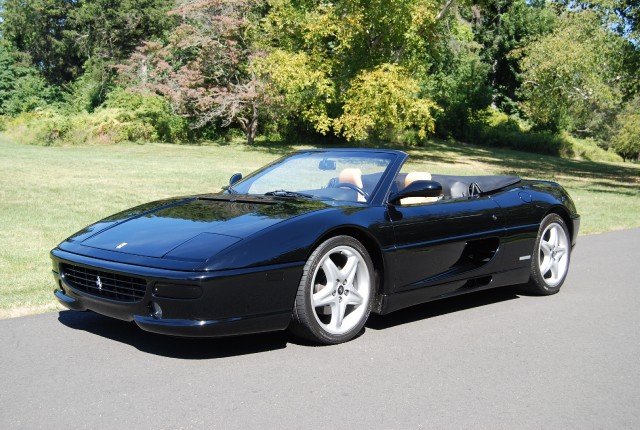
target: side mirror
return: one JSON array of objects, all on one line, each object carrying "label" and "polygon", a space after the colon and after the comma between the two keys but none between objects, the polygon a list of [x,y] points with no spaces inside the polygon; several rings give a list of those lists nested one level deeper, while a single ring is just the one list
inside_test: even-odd
[{"label": "side mirror", "polygon": [[416,180],[400,191],[391,195],[389,199],[390,203],[394,204],[398,203],[402,199],[408,197],[439,197],[442,193],[442,186],[439,182],[426,180]]},{"label": "side mirror", "polygon": [[240,173],[235,173],[230,177],[229,184],[231,186],[242,179],[242,174]]}]

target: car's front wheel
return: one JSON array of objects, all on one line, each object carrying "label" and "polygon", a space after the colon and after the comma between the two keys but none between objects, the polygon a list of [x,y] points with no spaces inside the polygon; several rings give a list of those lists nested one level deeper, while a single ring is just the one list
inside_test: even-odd
[{"label": "car's front wheel", "polygon": [[559,215],[552,213],[544,218],[540,226],[532,258],[531,272],[530,279],[525,288],[527,292],[540,295],[548,295],[557,293],[564,282],[568,272],[571,250],[571,241],[566,223]]},{"label": "car's front wheel", "polygon": [[368,252],[360,242],[349,236],[336,236],[325,241],[317,247],[307,260],[298,290],[294,307],[291,330],[297,335],[322,344],[336,344],[350,340],[360,333],[370,313],[374,290],[374,271]]}]

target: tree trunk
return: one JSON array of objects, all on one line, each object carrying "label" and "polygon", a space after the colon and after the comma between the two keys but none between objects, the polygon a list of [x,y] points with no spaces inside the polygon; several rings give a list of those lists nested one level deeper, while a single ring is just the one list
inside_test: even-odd
[{"label": "tree trunk", "polygon": [[251,108],[251,117],[249,120],[245,130],[248,145],[253,145],[257,134],[258,124],[258,113],[256,108],[255,103],[252,103]]}]

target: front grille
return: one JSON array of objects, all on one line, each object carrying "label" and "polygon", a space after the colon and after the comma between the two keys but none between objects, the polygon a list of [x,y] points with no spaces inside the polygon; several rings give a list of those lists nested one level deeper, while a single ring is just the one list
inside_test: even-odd
[{"label": "front grille", "polygon": [[138,302],[144,297],[147,285],[144,279],[97,270],[87,268],[68,264],[61,264],[61,270],[67,283],[75,289],[85,292],[92,295],[119,301],[128,302]]}]

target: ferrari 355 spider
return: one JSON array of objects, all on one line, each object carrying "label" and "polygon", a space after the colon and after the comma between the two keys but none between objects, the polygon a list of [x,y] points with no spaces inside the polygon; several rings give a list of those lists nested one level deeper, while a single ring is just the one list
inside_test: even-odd
[{"label": "ferrari 355 spider", "polygon": [[236,173],[222,192],[169,199],[142,205],[103,219],[71,236],[51,251],[57,299],[70,310],[89,310],[121,320],[132,321],[146,331],[179,336],[224,336],[286,329],[319,343],[334,344],[350,340],[361,332],[370,313],[384,314],[423,302],[506,285],[519,284],[532,294],[556,294],[565,280],[579,228],[579,216],[569,194],[555,182],[524,180],[515,176],[451,176],[407,169],[408,155],[402,151],[369,149],[320,149],[294,152],[243,178]]}]

